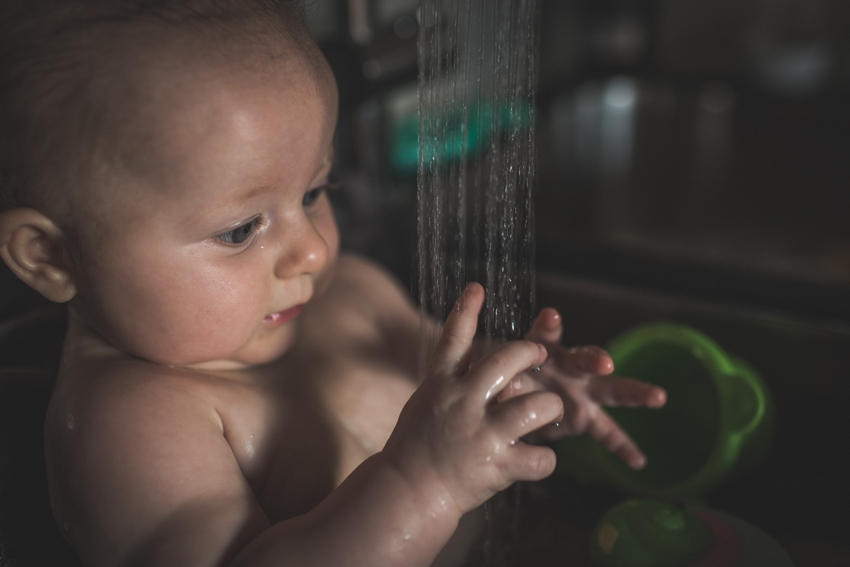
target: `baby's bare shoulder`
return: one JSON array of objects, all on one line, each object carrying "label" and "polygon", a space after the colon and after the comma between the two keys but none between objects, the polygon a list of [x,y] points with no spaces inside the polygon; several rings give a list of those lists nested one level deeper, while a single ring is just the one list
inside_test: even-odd
[{"label": "baby's bare shoulder", "polygon": [[[222,423],[204,388],[186,371],[133,360],[82,366],[60,374],[50,404],[45,425],[47,448],[68,473],[97,476],[103,461],[126,452],[132,446],[131,454],[124,456],[133,461],[139,454],[158,451],[160,445],[171,442],[176,431],[198,432],[204,430],[221,435]],[[73,452],[88,455],[86,460],[73,459]]]},{"label": "baby's bare shoulder", "polygon": [[204,382],[210,382],[210,378],[192,370],[163,366],[126,357],[122,359],[100,361],[72,366],[59,375],[51,403],[51,412],[60,411],[77,417],[65,421],[76,424],[71,430],[88,430],[85,425],[97,423],[97,429],[111,421],[127,421],[141,415],[161,413],[167,416],[176,406],[197,411],[214,412],[214,408],[205,392],[210,389]]},{"label": "baby's bare shoulder", "polygon": [[[215,538],[235,533],[235,522],[248,520],[258,526],[266,522],[225,438],[222,422],[199,373],[131,360],[76,367],[60,377],[48,413],[45,436],[49,478],[55,514],[82,555],[88,555],[96,563],[121,564],[122,556],[146,544],[142,535],[155,533],[165,541],[172,537],[157,530],[179,510],[185,510],[185,521],[174,529],[183,538],[202,537],[209,545],[198,548],[219,558],[224,549],[214,546]],[[209,532],[201,531],[206,523]]]}]

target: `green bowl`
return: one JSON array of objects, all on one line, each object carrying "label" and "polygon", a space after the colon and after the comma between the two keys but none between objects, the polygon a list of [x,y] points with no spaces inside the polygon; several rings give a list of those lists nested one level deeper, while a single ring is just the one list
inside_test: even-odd
[{"label": "green bowl", "polygon": [[622,503],[609,510],[598,523],[592,534],[590,544],[590,559],[593,567],[680,567],[691,564],[708,553],[712,546],[713,539],[710,529],[695,515],[683,507],[669,502],[652,500],[631,500]]},{"label": "green bowl", "polygon": [[593,530],[589,544],[589,557],[592,567],[729,567],[733,566],[760,567],[793,567],[792,561],[780,544],[756,527],[740,519],[717,510],[689,506],[667,501],[648,499],[633,499],[619,504],[608,510]]},{"label": "green bowl", "polygon": [[571,469],[569,460],[580,460],[586,477],[599,477],[632,495],[667,497],[695,495],[705,492],[723,479],[749,469],[759,461],[769,447],[774,425],[773,403],[768,388],[758,373],[743,360],[727,353],[713,340],[694,328],[678,324],[656,323],[632,329],[610,343],[608,350],[614,361],[616,374],[633,378],[661,386],[667,391],[668,401],[662,409],[630,408],[608,408],[609,413],[637,443],[647,456],[647,466],[639,472],[628,467],[596,443],[572,439],[565,440],[557,449],[566,469]]}]

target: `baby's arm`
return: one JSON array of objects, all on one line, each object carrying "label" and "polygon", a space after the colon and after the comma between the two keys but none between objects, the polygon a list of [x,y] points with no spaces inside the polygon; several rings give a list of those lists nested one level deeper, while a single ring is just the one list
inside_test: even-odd
[{"label": "baby's arm", "polygon": [[515,374],[545,361],[546,350],[527,340],[506,344],[470,368],[472,342],[483,297],[482,287],[473,283],[459,299],[431,359],[428,375],[403,409],[399,421],[383,451],[364,462],[329,497],[307,515],[269,528],[239,556],[234,565],[279,565],[282,558],[290,559],[292,565],[429,565],[456,528],[459,518],[517,480],[538,480],[552,473],[555,462],[554,454],[549,448],[526,445],[518,439],[547,423],[560,418],[563,409],[559,397],[549,392],[536,392],[499,405],[494,400]]},{"label": "baby's arm", "polygon": [[237,464],[214,406],[184,388],[162,389],[155,377],[123,374],[118,378],[134,385],[92,413],[81,407],[79,419],[60,442],[64,469],[59,472],[60,494],[74,494],[74,501],[62,504],[70,510],[68,530],[86,565],[274,566],[287,565],[429,565],[452,534],[461,516],[516,480],[537,480],[551,473],[556,458],[549,448],[526,445],[518,439],[541,426],[560,418],[563,409],[558,395],[537,391],[497,405],[494,400],[515,374],[545,361],[545,349],[525,340],[504,345],[470,368],[470,350],[484,290],[473,284],[460,300],[446,325],[431,362],[431,371],[406,406],[384,450],[365,461],[317,507],[301,516],[270,526]]}]

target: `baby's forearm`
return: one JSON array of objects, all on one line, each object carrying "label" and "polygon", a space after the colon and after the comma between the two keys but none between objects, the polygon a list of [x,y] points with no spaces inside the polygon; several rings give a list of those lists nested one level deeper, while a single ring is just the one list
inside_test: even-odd
[{"label": "baby's forearm", "polygon": [[296,566],[410,566],[429,566],[456,529],[461,513],[437,488],[413,485],[380,452],[365,461],[332,493],[318,506],[307,514],[272,526],[245,548],[232,563],[231,567]]}]

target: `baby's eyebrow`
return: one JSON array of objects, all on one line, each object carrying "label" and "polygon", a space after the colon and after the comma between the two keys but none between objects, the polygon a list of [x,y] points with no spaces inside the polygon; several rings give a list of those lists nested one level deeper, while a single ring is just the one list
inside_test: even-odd
[{"label": "baby's eyebrow", "polygon": [[[274,187],[265,185],[263,186],[259,186],[251,189],[242,195],[240,199],[243,204],[256,197],[274,190]],[[325,157],[317,171],[317,175],[322,170],[330,167],[333,165],[335,157],[335,149],[333,145],[325,155]]]},{"label": "baby's eyebrow", "polygon": [[335,149],[333,145],[332,145],[326,155],[324,161],[322,165],[322,169],[333,165],[335,158]]},{"label": "baby's eyebrow", "polygon": [[258,196],[273,190],[273,187],[269,186],[260,186],[252,189],[242,195],[242,202],[244,203]]}]

